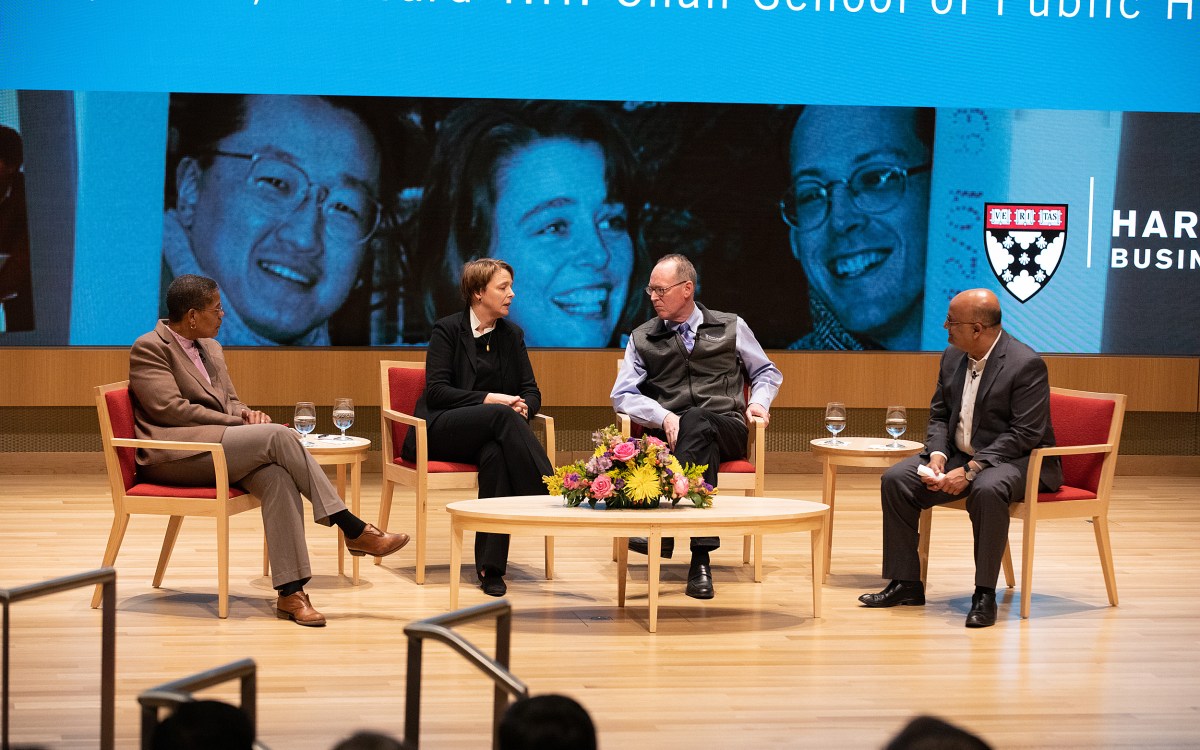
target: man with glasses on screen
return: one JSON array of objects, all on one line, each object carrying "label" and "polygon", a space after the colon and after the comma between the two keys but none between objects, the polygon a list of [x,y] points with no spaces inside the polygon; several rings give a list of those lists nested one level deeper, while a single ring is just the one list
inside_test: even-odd
[{"label": "man with glasses on screen", "polygon": [[933,109],[878,107],[807,106],[798,117],[790,143],[791,185],[781,201],[781,214],[789,226],[792,250],[807,277],[814,330],[791,345],[793,349],[867,349],[918,350],[920,345],[933,130]]},{"label": "man with glasses on screen", "polygon": [[[684,255],[672,254],[657,261],[646,289],[657,315],[632,331],[611,395],[613,407],[647,429],[647,433],[665,440],[676,457],[684,464],[707,465],[703,481],[716,486],[719,463],[744,457],[748,434],[747,421],[753,418],[769,421],[769,408],[782,382],[782,374],[772,363],[745,322],[736,315],[709,310],[694,300],[698,278],[693,264]],[[692,538],[691,559],[686,594],[696,599],[711,599],[714,595],[709,553],[719,547],[719,537]],[[631,538],[629,549],[644,554],[648,551],[646,538]],[[674,539],[662,539],[662,557],[672,558]],[[743,377],[750,379],[749,399],[744,394]]]},{"label": "man with glasses on screen", "polygon": [[382,183],[387,174],[385,121],[372,111],[370,100],[332,97],[275,96],[175,95],[172,99],[171,129],[179,159],[168,179],[175,199],[164,220],[164,259],[172,277],[194,272],[215,278],[225,295],[226,316],[220,343],[238,345],[330,345],[327,321],[339,310],[362,275],[367,245],[382,220]]}]

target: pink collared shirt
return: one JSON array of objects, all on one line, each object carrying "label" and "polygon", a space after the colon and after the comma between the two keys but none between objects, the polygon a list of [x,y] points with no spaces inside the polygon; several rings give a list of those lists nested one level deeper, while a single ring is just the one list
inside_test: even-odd
[{"label": "pink collared shirt", "polygon": [[192,340],[182,337],[168,326],[168,329],[192,362],[206,382],[211,386],[212,384],[211,379],[205,367],[197,344]]}]

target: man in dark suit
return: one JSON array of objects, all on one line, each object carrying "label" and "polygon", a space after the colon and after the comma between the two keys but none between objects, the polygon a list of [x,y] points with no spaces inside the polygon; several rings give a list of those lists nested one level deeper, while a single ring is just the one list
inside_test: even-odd
[{"label": "man in dark suit", "polygon": [[[1055,445],[1050,419],[1048,371],[1040,355],[1002,330],[999,300],[987,289],[964,290],[951,301],[945,324],[950,345],[941,358],[938,381],[931,403],[925,452],[897,464],[884,473],[881,488],[884,536],[883,577],[892,580],[882,591],[858,597],[867,608],[925,604],[917,547],[919,516],[923,509],[966,497],[974,535],[976,587],[965,625],[974,628],[994,625],[996,617],[995,587],[1008,537],[1009,503],[1023,500],[1029,455],[1033,449]],[[1055,491],[1062,483],[1061,464],[1055,456],[1043,463],[1041,481],[1044,491]]]}]

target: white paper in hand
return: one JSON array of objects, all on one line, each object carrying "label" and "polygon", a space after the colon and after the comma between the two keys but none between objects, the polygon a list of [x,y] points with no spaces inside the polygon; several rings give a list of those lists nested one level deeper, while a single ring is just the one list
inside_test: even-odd
[{"label": "white paper in hand", "polygon": [[918,475],[920,476],[932,478],[940,481],[945,475],[941,473],[936,473],[927,465],[919,465],[916,470]]}]

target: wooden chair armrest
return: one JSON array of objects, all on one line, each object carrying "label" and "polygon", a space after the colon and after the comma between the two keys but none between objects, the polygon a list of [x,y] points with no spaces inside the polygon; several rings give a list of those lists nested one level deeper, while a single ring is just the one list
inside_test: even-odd
[{"label": "wooden chair armrest", "polygon": [[381,414],[384,419],[405,424],[417,428],[423,429],[426,423],[424,419],[403,413],[387,408],[381,408]]},{"label": "wooden chair armrest", "polygon": [[545,434],[545,448],[548,457],[553,467],[557,465],[556,446],[556,438],[554,418],[544,413],[539,413],[535,415],[533,422],[540,422]]},{"label": "wooden chair armrest", "polygon": [[219,452],[223,454],[223,447],[220,443],[204,442],[172,441],[145,439],[119,438],[113,438],[110,443],[115,447],[163,450],[197,451],[215,453]]},{"label": "wooden chair armrest", "polygon": [[1031,463],[1036,456],[1045,457],[1057,455],[1061,456],[1066,455],[1075,455],[1097,453],[1111,453],[1113,450],[1113,444],[1091,444],[1087,445],[1067,446],[1059,446],[1038,448],[1031,452]]},{"label": "wooden chair armrest", "polygon": [[617,412],[616,414],[618,426],[623,437],[630,438],[632,431],[632,421],[630,417],[623,413]]}]

